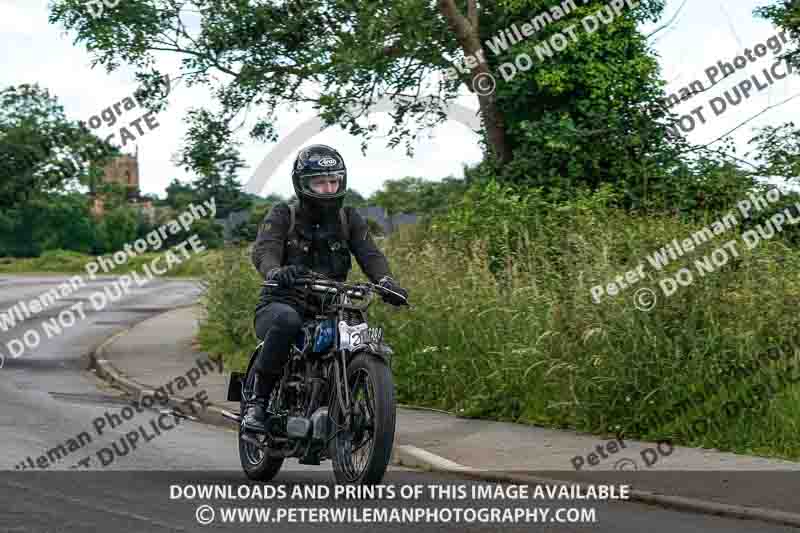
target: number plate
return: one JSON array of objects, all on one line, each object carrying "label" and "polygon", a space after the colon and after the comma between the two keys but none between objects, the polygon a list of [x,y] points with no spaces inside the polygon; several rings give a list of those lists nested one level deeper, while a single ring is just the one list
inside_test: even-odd
[{"label": "number plate", "polygon": [[361,345],[368,343],[373,343],[377,344],[381,342],[383,337],[383,331],[381,327],[368,328],[367,324],[362,324],[355,326],[349,326],[342,321],[339,325],[340,339],[340,349],[345,349],[352,350]]},{"label": "number plate", "polygon": [[376,327],[372,328],[369,328],[362,333],[362,343],[369,343],[378,344],[382,342],[383,335],[383,331],[381,327]]}]

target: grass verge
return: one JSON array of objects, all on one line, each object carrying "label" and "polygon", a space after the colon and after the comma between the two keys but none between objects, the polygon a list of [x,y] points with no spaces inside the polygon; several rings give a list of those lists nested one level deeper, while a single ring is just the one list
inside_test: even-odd
[{"label": "grass verge", "polygon": [[[800,313],[800,253],[779,238],[765,239],[749,250],[735,227],[661,268],[653,268],[647,257],[673,239],[685,240],[705,226],[668,217],[643,217],[586,203],[545,210],[511,205],[524,199],[504,198],[503,219],[488,225],[480,203],[453,211],[436,225],[411,227],[381,243],[397,277],[409,289],[414,309],[410,312],[376,304],[370,320],[383,325],[396,354],[393,365],[399,401],[448,410],[470,417],[501,420],[649,440],[670,439],[673,443],[794,459],[800,458],[800,367]],[[204,350],[223,355],[230,369],[242,369],[256,343],[251,324],[260,281],[245,248],[216,257],[208,272],[207,319],[201,326],[200,337]],[[645,278],[596,304],[590,289],[609,282],[644,263]],[[663,279],[675,276],[681,268],[691,270],[694,280],[667,297],[662,290]],[[707,266],[713,252],[734,239],[737,253],[703,274],[697,261]],[[649,311],[639,310],[632,299],[640,288],[652,290],[658,301]],[[515,212],[528,218],[518,221],[506,214]]]}]

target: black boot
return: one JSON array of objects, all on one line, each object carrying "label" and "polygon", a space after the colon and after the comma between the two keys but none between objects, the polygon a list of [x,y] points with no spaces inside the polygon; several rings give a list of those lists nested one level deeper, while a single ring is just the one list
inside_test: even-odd
[{"label": "black boot", "polygon": [[243,419],[244,428],[251,431],[262,433],[266,433],[266,421],[272,414],[267,409],[272,390],[279,377],[272,375],[264,375],[254,370],[253,395],[247,404],[247,409]]}]

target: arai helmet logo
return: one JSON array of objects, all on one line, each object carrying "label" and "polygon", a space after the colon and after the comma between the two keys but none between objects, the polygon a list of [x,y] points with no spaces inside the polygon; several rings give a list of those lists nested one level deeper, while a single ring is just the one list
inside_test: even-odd
[{"label": "arai helmet logo", "polygon": [[323,167],[331,167],[337,165],[337,160],[331,157],[326,157],[319,160],[319,165]]}]

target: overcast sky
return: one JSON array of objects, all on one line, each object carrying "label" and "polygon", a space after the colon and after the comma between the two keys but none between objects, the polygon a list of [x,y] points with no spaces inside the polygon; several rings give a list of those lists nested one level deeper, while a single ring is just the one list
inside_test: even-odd
[{"label": "overcast sky", "polygon": [[[0,87],[37,82],[58,97],[70,119],[85,120],[131,95],[136,88],[132,70],[124,67],[110,75],[100,68],[90,69],[90,56],[85,49],[72,45],[72,37],[61,28],[48,24],[47,0],[0,0],[0,49],[5,50],[0,71]],[[672,93],[698,79],[708,88],[705,70],[720,60],[731,61],[746,49],[766,41],[778,31],[766,21],[753,17],[752,10],[770,0],[738,0],[731,2],[716,0],[689,0],[672,26],[650,38]],[[371,143],[365,157],[360,153],[359,140],[336,128],[319,133],[303,144],[320,143],[332,145],[342,152],[349,169],[349,185],[366,196],[379,189],[384,181],[411,175],[437,180],[449,175],[462,176],[462,165],[477,163],[482,158],[477,135],[461,124],[448,122],[417,141],[415,158],[407,157],[402,146],[390,151],[380,139]],[[140,137],[134,127],[129,128],[138,138],[123,149],[132,152],[135,144],[139,149],[142,192],[162,195],[167,184],[175,177],[183,180],[192,178],[171,163],[171,157],[178,148],[185,127],[181,119],[190,107],[203,105],[209,102],[203,89],[179,86],[171,92],[169,108],[156,115],[158,126],[150,132],[142,122],[145,134]],[[796,73],[761,90],[752,89],[750,98],[716,117],[708,102],[712,97],[723,97],[725,90],[756,74],[763,85],[769,83],[761,70],[770,68],[774,62],[772,50],[740,70],[718,85],[675,108],[682,115],[701,105],[707,124],[699,124],[687,137],[696,144],[709,142],[768,107],[800,93],[800,79]],[[735,133],[740,157],[749,149],[744,143],[752,135],[750,127],[777,124],[798,118],[800,102],[799,97],[767,112]],[[244,185],[274,145],[254,142],[242,135],[244,157],[248,166],[240,175]],[[282,162],[261,193],[291,196],[290,157]],[[291,133],[296,127],[314,116],[311,110],[299,113],[288,111],[281,114],[277,126],[281,138]],[[140,117],[144,110],[136,108],[124,112],[113,128],[103,124],[94,131],[103,138],[114,132],[119,143],[119,128]],[[668,0],[664,20],[669,20],[683,1]],[[465,91],[459,103],[477,110],[477,99]],[[177,72],[175,56],[166,57],[164,71]],[[377,115],[376,123],[386,123],[386,116]],[[778,74],[783,74],[785,67],[777,67]]]}]

